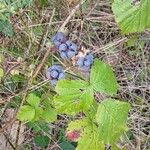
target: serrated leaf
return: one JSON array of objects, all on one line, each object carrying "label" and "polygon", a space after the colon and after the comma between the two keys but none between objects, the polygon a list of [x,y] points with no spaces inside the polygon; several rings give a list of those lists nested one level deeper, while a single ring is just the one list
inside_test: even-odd
[{"label": "serrated leaf", "polygon": [[112,7],[113,12],[115,16],[116,21],[121,29],[123,33],[128,34],[128,33],[141,32],[148,28],[150,28],[150,16],[149,18],[150,10],[150,1],[148,0],[141,0],[139,5],[138,3],[137,5],[132,3],[134,1],[132,0],[114,0]]},{"label": "serrated leaf", "polygon": [[41,118],[43,113],[43,109],[39,107],[38,107],[36,108],[35,109],[35,115],[32,121],[37,121]]},{"label": "serrated leaf", "polygon": [[35,108],[39,106],[40,102],[40,98],[33,93],[30,93],[27,97],[27,101],[31,106],[35,107]]},{"label": "serrated leaf", "polygon": [[95,91],[96,91],[112,95],[117,93],[117,90],[118,86],[117,81],[110,66],[101,61],[97,59],[95,59],[94,64],[92,67],[91,71],[90,82]]},{"label": "serrated leaf", "polygon": [[42,148],[46,148],[48,145],[50,141],[49,137],[47,136],[41,136],[39,135],[35,137],[34,140],[35,144],[40,147]]},{"label": "serrated leaf", "polygon": [[123,132],[127,130],[126,123],[130,106],[128,103],[122,102],[116,100],[110,99],[106,99],[100,104],[99,105],[96,116],[96,120],[99,126],[99,132],[101,140],[104,140],[104,143],[107,144],[111,144],[117,142],[117,141],[123,133]]},{"label": "serrated leaf", "polygon": [[17,119],[19,119],[21,121],[30,121],[34,118],[35,114],[35,109],[32,107],[28,105],[25,105],[21,107],[17,115]]},{"label": "serrated leaf", "polygon": [[80,112],[81,111],[87,110],[93,102],[93,91],[90,86],[89,83],[81,80],[70,80],[72,81],[66,80],[60,80],[57,85],[56,87],[56,91],[58,94],[58,95],[54,97],[54,101],[56,109],[58,109],[59,112],[68,114],[73,115]]},{"label": "serrated leaf", "polygon": [[97,127],[93,125],[91,126],[87,125],[89,126],[85,127],[79,139],[78,140],[78,145],[76,149],[77,150],[83,150],[84,147],[84,150],[103,150],[105,149],[105,145],[104,145],[103,141],[100,140],[99,135],[97,131]]},{"label": "serrated leaf", "polygon": [[48,108],[47,108],[43,111],[42,118],[47,122],[54,122],[57,118],[57,113],[55,109],[50,107]]},{"label": "serrated leaf", "polygon": [[4,75],[4,72],[2,68],[0,68],[0,77],[1,79]]},{"label": "serrated leaf", "polygon": [[80,130],[84,127],[87,126],[88,122],[88,120],[86,119],[82,119],[78,120],[72,121],[68,124],[68,126],[67,130],[69,131]]}]

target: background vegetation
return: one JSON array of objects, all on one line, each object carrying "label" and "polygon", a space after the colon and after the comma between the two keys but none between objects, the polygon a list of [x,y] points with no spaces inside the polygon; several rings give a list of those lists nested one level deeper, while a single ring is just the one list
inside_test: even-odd
[{"label": "background vegetation", "polygon": [[[29,93],[36,95],[35,99],[40,97],[39,105],[43,107],[49,114],[53,114],[53,109],[47,110],[46,107],[49,103],[55,94],[54,87],[51,86],[45,76],[45,70],[57,61],[64,66],[68,73],[67,77],[72,79],[80,75],[88,78],[89,74],[81,72],[67,62],[62,62],[57,53],[55,48],[51,45],[50,40],[53,35],[60,29],[65,32],[72,41],[76,42],[78,46],[84,47],[91,50],[96,58],[102,60],[106,63],[110,64],[114,70],[119,85],[119,89],[116,97],[131,104],[131,108],[128,120],[129,131],[120,139],[119,146],[131,150],[148,150],[150,146],[150,101],[150,30],[148,29],[150,26],[150,4],[149,0],[134,1],[128,0],[116,0],[112,1],[108,0],[87,0],[81,5],[79,0],[39,0],[35,1],[29,0],[0,0],[0,78],[1,82],[0,87],[0,150],[8,149],[21,149],[26,150],[31,149],[35,150],[40,149],[54,150],[61,149],[67,150],[68,149],[73,150],[77,146],[76,142],[72,142],[67,140],[65,131],[67,127],[67,123],[71,120],[82,118],[84,114],[80,114],[74,117],[70,117],[66,115],[58,115],[57,119],[54,123],[50,123],[46,120],[52,120],[56,118],[55,113],[51,119],[48,114],[44,116],[44,120],[33,123],[20,122],[16,119],[16,115],[23,103],[27,100],[31,106],[35,104],[29,102],[32,97],[27,97]],[[95,97],[98,102],[107,97],[104,93],[96,93]],[[31,113],[29,112],[28,119],[30,119]]]}]

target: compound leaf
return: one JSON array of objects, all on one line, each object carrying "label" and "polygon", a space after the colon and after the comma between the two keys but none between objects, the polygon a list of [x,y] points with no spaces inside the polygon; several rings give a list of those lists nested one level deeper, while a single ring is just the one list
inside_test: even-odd
[{"label": "compound leaf", "polygon": [[100,104],[99,104],[96,116],[96,120],[99,126],[99,132],[101,140],[103,140],[105,144],[111,144],[117,141],[119,138],[123,133],[123,132],[127,130],[126,123],[130,106],[128,103],[122,102],[116,100],[110,99],[106,99]]},{"label": "compound leaf", "polygon": [[114,0],[112,7],[113,12],[115,16],[116,21],[121,29],[123,33],[128,34],[128,33],[141,32],[148,28],[150,28],[150,16],[149,18],[150,10],[150,0],[140,0],[142,1],[138,4],[137,5],[132,3],[134,1],[132,0]]},{"label": "compound leaf", "polygon": [[33,93],[30,93],[27,97],[27,101],[30,105],[34,107],[38,107],[38,106],[40,102],[40,98]]},{"label": "compound leaf", "polygon": [[35,114],[35,110],[32,106],[26,105],[25,105],[21,107],[17,115],[17,118],[21,121],[30,121],[34,118]]},{"label": "compound leaf", "polygon": [[94,64],[92,67],[91,71],[90,82],[92,86],[95,91],[101,92],[112,95],[115,94],[116,94],[118,85],[117,82],[117,81],[110,66],[101,61],[97,59],[95,59]]},{"label": "compound leaf", "polygon": [[79,120],[71,121],[68,125],[67,131],[68,130],[69,131],[80,130],[84,127],[87,126],[88,122],[87,121],[89,120],[85,119],[81,119]]},{"label": "compound leaf", "polygon": [[43,111],[42,118],[47,122],[52,122],[56,120],[57,118],[57,113],[55,109],[50,107],[48,108],[47,108]]},{"label": "compound leaf", "polygon": [[93,102],[93,91],[90,86],[89,83],[81,80],[70,80],[72,81],[66,80],[61,80],[57,83],[56,88],[56,92],[59,94],[54,97],[54,101],[56,109],[60,112],[68,114],[73,115],[81,111],[87,110]]},{"label": "compound leaf", "polygon": [[76,149],[77,150],[83,150],[83,146],[84,148],[84,150],[104,150],[105,148],[105,146],[102,140],[100,140],[99,135],[97,131],[97,127],[93,125],[92,126],[88,125],[83,129],[83,132],[81,134],[79,139],[78,140],[78,145]]}]

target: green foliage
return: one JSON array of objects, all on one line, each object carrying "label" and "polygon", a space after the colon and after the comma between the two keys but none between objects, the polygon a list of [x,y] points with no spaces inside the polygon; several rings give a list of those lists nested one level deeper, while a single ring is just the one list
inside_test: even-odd
[{"label": "green foliage", "polygon": [[[126,123],[129,109],[130,109],[130,104],[109,98],[104,100],[99,104],[94,100],[94,94],[97,92],[106,93],[109,97],[117,93],[118,86],[117,81],[110,66],[101,61],[96,59],[92,67],[90,76],[89,81],[79,80],[62,80],[58,81],[55,89],[57,93],[54,97],[53,101],[55,108],[52,107],[51,103],[47,97],[43,98],[47,100],[42,101],[35,93],[28,94],[27,99],[28,104],[22,106],[19,112],[18,117],[21,121],[31,121],[29,126],[37,132],[42,131],[41,126],[36,127],[35,124],[41,120],[43,120],[46,122],[52,122],[57,119],[57,115],[56,111],[63,114],[76,115],[80,112],[84,112],[84,118],[69,122],[67,130],[68,134],[68,139],[69,137],[71,141],[72,136],[77,136],[73,133],[77,132],[80,136],[75,139],[78,143],[76,150],[83,150],[104,150],[106,144],[111,145],[112,149],[118,149],[116,143],[122,135],[127,129]],[[42,147],[40,148],[45,148],[49,143],[46,136],[36,136],[35,141],[36,145]],[[63,149],[71,148],[69,147],[75,148],[72,144],[64,142],[60,144]]]},{"label": "green foliage", "polygon": [[[18,113],[17,118],[22,121],[34,121],[32,122],[39,121],[41,119],[45,120],[47,122],[52,122],[56,120],[57,118],[57,114],[56,110],[46,103],[46,107],[44,104],[43,107],[38,106],[40,105],[40,103],[41,99],[33,93],[32,93],[28,95],[27,98],[28,105],[23,105],[20,109]],[[31,115],[29,113],[30,111]]]},{"label": "green foliage", "polygon": [[62,141],[64,142],[60,143],[60,146],[62,150],[75,150],[75,148],[71,143],[67,141]]},{"label": "green foliage", "polygon": [[100,150],[104,149],[104,145],[103,141],[100,141],[99,135],[97,131],[98,131],[98,129],[96,125],[87,118],[85,119],[84,119],[73,121],[68,124],[68,128],[67,129],[68,131],[72,131],[76,130],[81,132],[80,135],[79,139],[76,141],[78,141],[78,145],[76,149],[77,150],[82,150],[84,146],[84,149],[87,150]]},{"label": "green foliage", "polygon": [[14,35],[13,29],[12,25],[9,20],[11,15],[15,13],[15,11],[16,11],[20,8],[22,8],[30,6],[32,4],[32,0],[14,0],[16,1],[12,0],[2,0],[4,1],[0,2],[0,32],[1,32],[7,36],[11,37],[12,36]]},{"label": "green foliage", "polygon": [[25,106],[22,106],[17,116],[17,118],[21,121],[29,121],[33,120],[33,119],[35,116],[35,109],[31,106],[27,105],[23,105]]},{"label": "green foliage", "polygon": [[1,20],[0,18],[0,32],[1,32],[6,35],[11,37],[12,35],[13,37],[14,31],[13,33],[13,28],[11,24],[8,20]]},{"label": "green foliage", "polygon": [[32,0],[4,0],[3,4],[4,2],[5,6],[6,4],[8,8],[9,7],[14,10],[18,10],[16,9],[27,7],[31,5],[32,4]]},{"label": "green foliage", "polygon": [[76,120],[69,123],[68,126],[67,130],[70,131],[76,130],[80,130],[86,126],[87,126],[88,122],[88,120],[86,119],[79,119],[81,120]]},{"label": "green foliage", "polygon": [[118,141],[119,137],[127,130],[126,124],[129,108],[130,110],[130,106],[128,103],[122,102],[116,100],[110,99],[106,99],[100,104],[99,104],[96,116],[96,120],[99,126],[98,130],[99,130],[100,137],[104,142],[104,143],[108,144],[112,144]]},{"label": "green foliage", "polygon": [[92,126],[88,125],[89,126],[85,127],[81,135],[81,136],[78,141],[78,145],[76,149],[77,150],[83,150],[83,146],[84,148],[84,150],[104,150],[105,146],[103,142],[100,140],[99,140],[100,138],[98,133],[97,132],[97,128],[96,126]]},{"label": "green foliage", "polygon": [[[130,110],[130,105],[127,103],[114,100],[110,99],[106,99],[100,104],[99,104],[96,115],[95,116],[92,120],[87,117],[85,119],[77,120],[70,122],[67,129],[68,131],[72,131],[76,130],[81,132],[80,138],[78,140],[78,145],[77,150],[81,150],[84,147],[85,150],[103,150],[105,146],[105,144],[111,144],[115,149],[117,148],[115,144],[119,139],[122,134],[127,130],[126,124],[129,108]],[[96,119],[96,120],[94,119],[95,117]],[[87,143],[86,145],[84,144]]]},{"label": "green foliage", "polygon": [[55,102],[55,106],[59,112],[65,113],[68,114],[74,115],[82,110],[84,111],[88,109],[93,102],[94,97],[93,96],[93,92],[88,82],[87,82],[80,80],[70,80],[72,81],[66,80],[60,80],[57,85],[56,88],[56,92],[59,94],[54,97]]},{"label": "green foliage", "polygon": [[100,92],[105,93],[111,95],[116,94],[117,92],[117,90],[118,86],[117,81],[110,66],[101,61],[100,61],[97,59],[96,59],[93,66],[92,67],[91,72],[90,83],[91,83],[94,90]]},{"label": "green foliage", "polygon": [[94,91],[102,92],[110,95],[115,94],[116,94],[118,85],[115,77],[110,67],[111,66],[109,66],[101,61],[96,59],[92,68],[90,79],[90,81],[76,80],[70,80],[72,81],[66,80],[60,80],[56,86],[56,92],[59,94],[54,97],[55,106],[56,108],[59,112],[68,114],[73,115],[81,111],[85,112],[86,111],[90,108],[93,103],[94,97]]},{"label": "green foliage", "polygon": [[28,122],[29,129],[30,127],[34,133],[43,133],[41,132],[49,133],[50,131],[49,124],[45,122],[42,120],[43,121],[33,122]]},{"label": "green foliage", "polygon": [[50,141],[49,137],[47,136],[46,136],[39,135],[35,137],[34,140],[35,144],[38,146],[42,148],[46,148],[48,145]]},{"label": "green foliage", "polygon": [[57,118],[57,114],[55,109],[50,107],[51,108],[47,108],[43,111],[42,118],[47,122],[52,122],[56,120]]},{"label": "green foliage", "polygon": [[32,106],[36,108],[39,106],[40,102],[40,98],[33,93],[32,93],[28,95],[27,98],[27,102]]},{"label": "green foliage", "polygon": [[121,29],[123,33],[128,34],[128,33],[141,32],[148,28],[150,28],[150,16],[149,18],[150,10],[150,1],[148,0],[141,0],[140,4],[136,4],[138,5],[131,3],[134,1],[130,0],[114,0],[112,7],[113,12],[115,16],[116,21]]}]

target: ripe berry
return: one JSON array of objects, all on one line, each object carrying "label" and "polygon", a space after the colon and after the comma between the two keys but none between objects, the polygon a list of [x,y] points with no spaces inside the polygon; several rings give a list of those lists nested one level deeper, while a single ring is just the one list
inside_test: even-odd
[{"label": "ripe berry", "polygon": [[64,78],[65,76],[63,68],[59,65],[54,65],[50,67],[49,67],[47,71],[46,76],[50,81],[52,85],[56,85],[57,81]]},{"label": "ripe berry", "polygon": [[52,37],[52,41],[56,47],[57,48],[59,48],[60,45],[66,41],[66,39],[65,35],[61,32],[57,32],[55,36]]},{"label": "ripe berry", "polygon": [[93,61],[93,55],[90,53],[85,56],[81,57],[77,60],[77,65],[80,67],[78,68],[82,68],[81,69],[86,71],[89,70],[91,65],[92,65]]},{"label": "ripe berry", "polygon": [[77,45],[69,40],[59,46],[59,50],[61,58],[66,59],[71,58],[77,54]]}]

